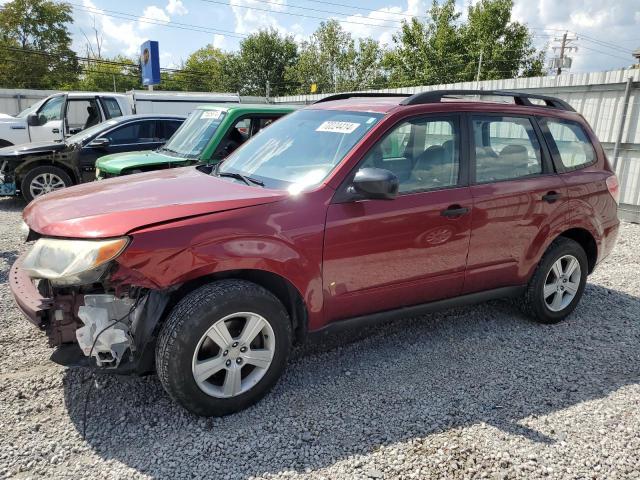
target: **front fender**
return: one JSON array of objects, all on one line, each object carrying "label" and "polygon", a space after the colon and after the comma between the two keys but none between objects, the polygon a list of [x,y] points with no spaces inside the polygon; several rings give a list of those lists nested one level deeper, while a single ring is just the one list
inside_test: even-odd
[{"label": "front fender", "polygon": [[175,222],[142,230],[133,234],[131,243],[126,250],[117,260],[117,267],[110,278],[114,283],[128,284],[157,289],[164,289],[209,275],[240,270],[258,270],[275,274],[285,279],[297,289],[307,306],[310,326],[320,320],[323,299],[321,269],[324,214],[320,209],[279,213],[272,204],[233,210]]}]

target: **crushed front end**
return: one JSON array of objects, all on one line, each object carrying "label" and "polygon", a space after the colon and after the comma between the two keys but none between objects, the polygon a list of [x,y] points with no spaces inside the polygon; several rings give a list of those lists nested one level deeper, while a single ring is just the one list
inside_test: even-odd
[{"label": "crushed front end", "polygon": [[116,268],[114,260],[126,247],[129,240],[125,238],[100,241],[75,240],[44,238],[38,239],[31,249],[15,261],[10,273],[10,287],[17,305],[31,322],[46,332],[50,346],[57,347],[51,359],[66,366],[91,366],[107,372],[143,374],[153,370],[153,352],[155,341],[155,328],[170,298],[167,292],[110,282],[111,273]]}]

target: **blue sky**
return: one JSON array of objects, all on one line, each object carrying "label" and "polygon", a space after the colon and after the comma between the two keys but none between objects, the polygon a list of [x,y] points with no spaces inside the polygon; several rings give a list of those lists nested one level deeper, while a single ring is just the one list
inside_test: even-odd
[{"label": "blue sky", "polygon": [[[424,16],[430,0],[130,0],[68,0],[74,7],[74,24],[72,28],[75,49],[82,54],[86,52],[87,36],[93,42],[93,24],[103,36],[103,53],[110,56],[119,53],[134,57],[143,40],[151,39],[160,41],[161,67],[176,67],[194,50],[209,43],[228,51],[237,49],[242,38],[260,28],[273,27],[300,40],[308,37],[323,19],[336,18],[355,37],[371,37],[388,44],[403,19],[413,15]],[[567,30],[578,39],[572,43],[578,47],[577,52],[570,52],[574,60],[572,72],[601,71],[630,65],[633,61],[630,52],[640,46],[640,0],[615,0],[607,2],[600,0],[515,0],[513,18],[526,23],[534,30],[537,45],[542,47]],[[466,2],[459,1],[458,9],[464,11]]]}]

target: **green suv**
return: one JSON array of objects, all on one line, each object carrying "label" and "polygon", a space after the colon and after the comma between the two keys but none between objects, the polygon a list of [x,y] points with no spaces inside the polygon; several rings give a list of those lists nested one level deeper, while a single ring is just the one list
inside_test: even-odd
[{"label": "green suv", "polygon": [[204,105],[196,108],[182,125],[163,146],[156,150],[138,151],[102,156],[96,163],[96,178],[101,179],[134,173],[191,165],[197,163],[215,163],[223,159],[237,148],[275,120],[295,110],[295,106],[285,105],[249,104],[228,104],[223,105]]}]

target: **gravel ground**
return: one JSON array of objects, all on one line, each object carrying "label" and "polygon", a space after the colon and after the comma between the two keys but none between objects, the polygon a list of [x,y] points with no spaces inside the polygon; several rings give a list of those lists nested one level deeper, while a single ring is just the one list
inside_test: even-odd
[{"label": "gravel ground", "polygon": [[199,419],[169,401],[155,376],[143,378],[98,377],[88,406],[86,433],[83,437],[83,408],[91,377],[82,371],[64,369],[49,362],[50,350],[43,335],[22,319],[10,296],[6,277],[11,264],[24,247],[18,237],[21,203],[0,199],[0,349],[0,478],[277,478],[350,479],[417,478],[640,478],[640,225],[623,224],[617,249],[590,279],[582,303],[565,323],[546,327],[528,321],[509,302],[495,302],[401,321],[365,331],[354,338],[328,340],[296,351],[283,378],[269,397],[244,412],[220,419]]}]

